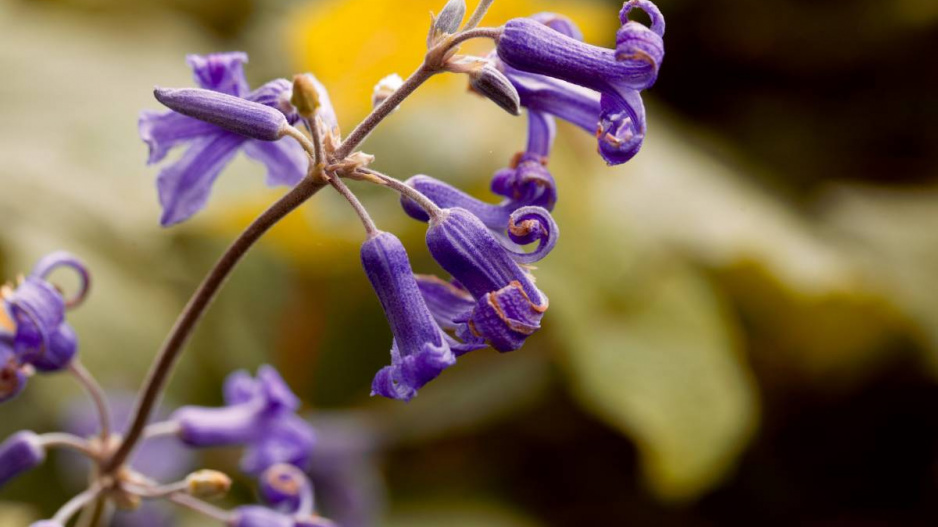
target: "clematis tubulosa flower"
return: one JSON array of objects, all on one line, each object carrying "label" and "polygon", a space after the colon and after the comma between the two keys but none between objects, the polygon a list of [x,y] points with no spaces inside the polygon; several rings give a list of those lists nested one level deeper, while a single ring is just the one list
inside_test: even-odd
[{"label": "clematis tubulosa flower", "polygon": [[[306,174],[308,166],[307,157],[300,145],[291,140],[279,141],[284,127],[297,121],[299,116],[291,103],[292,83],[283,78],[271,81],[251,92],[242,70],[248,55],[238,52],[204,55],[189,55],[187,60],[201,89],[157,89],[155,93],[158,99],[173,110],[169,112],[143,111],[138,124],[140,136],[149,147],[148,164],[160,163],[173,147],[185,145],[187,149],[180,159],[164,167],[156,178],[159,198],[163,211],[160,224],[168,226],[183,222],[205,207],[214,183],[223,168],[241,151],[267,167],[266,183],[270,186],[297,184]],[[329,100],[320,84],[315,84],[323,92],[319,102],[328,106]],[[319,115],[335,117],[331,107],[321,111]]]},{"label": "clematis tubulosa flower", "polygon": [[261,366],[255,379],[244,371],[235,372],[227,378],[224,389],[226,406],[219,408],[189,406],[178,408],[169,419],[179,425],[179,437],[187,445],[197,447],[236,445],[249,446],[241,462],[241,469],[250,474],[258,474],[277,463],[288,463],[298,467],[306,467],[316,437],[310,425],[295,414],[300,402],[277,372],[271,366]]},{"label": "clematis tubulosa flower", "polygon": [[[503,65],[503,70],[518,90],[522,105],[551,113],[597,133],[600,155],[611,165],[621,164],[632,158],[640,149],[645,137],[645,109],[639,92],[654,85],[664,54],[663,36],[665,29],[664,18],[656,6],[648,0],[628,0],[620,13],[621,26],[617,33],[617,47],[613,50],[584,43],[578,29],[558,15],[542,14],[532,18],[513,19],[506,24],[497,46],[497,54]],[[651,26],[647,27],[629,19],[629,14],[635,7],[643,10],[651,17]],[[521,73],[532,74],[564,82],[558,83]],[[593,91],[599,94],[598,109]],[[588,90],[576,90],[573,86]]]}]

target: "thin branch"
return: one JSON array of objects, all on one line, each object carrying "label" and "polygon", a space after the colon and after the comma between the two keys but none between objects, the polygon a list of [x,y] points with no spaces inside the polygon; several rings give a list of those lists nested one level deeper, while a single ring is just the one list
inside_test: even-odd
[{"label": "thin branch", "polygon": [[95,460],[99,459],[99,453],[94,450],[87,441],[75,435],[63,433],[47,433],[39,436],[42,446],[46,448],[66,448],[83,454]]},{"label": "thin branch", "polygon": [[494,0],[480,0],[480,2],[470,18],[463,27],[463,31],[471,30],[479,25],[491,6],[494,2]]},{"label": "thin branch", "polygon": [[186,508],[223,523],[228,524],[232,518],[232,514],[226,511],[201,500],[185,494],[177,493],[168,497],[169,501]]},{"label": "thin branch", "polygon": [[69,365],[69,370],[85,389],[95,405],[98,414],[100,425],[100,436],[103,444],[107,444],[112,430],[111,419],[111,414],[105,393],[96,379],[83,365],[76,357]]},{"label": "thin branch", "polygon": [[358,170],[372,176],[372,178],[362,178],[365,180],[380,184],[394,190],[417,203],[420,206],[432,217],[439,217],[442,213],[441,208],[416,189],[397,179],[369,168],[362,168]]},{"label": "thin branch", "polygon": [[81,509],[93,501],[99,496],[103,489],[100,483],[96,483],[83,492],[75,496],[59,509],[57,513],[53,516],[52,521],[64,525]]},{"label": "thin branch", "polygon": [[148,425],[143,432],[143,440],[155,439],[157,438],[171,436],[178,436],[181,431],[181,425],[175,421],[162,421],[164,422],[155,423]]},{"label": "thin branch", "polygon": [[335,157],[340,160],[345,158],[367,138],[377,125],[381,122],[420,86],[436,73],[424,63],[392,94],[376,108],[358,125],[336,150]]},{"label": "thin branch", "polygon": [[118,450],[105,466],[105,473],[111,473],[123,464],[135,447],[140,438],[181,353],[193,330],[232,271],[244,256],[271,227],[309,199],[325,186],[324,182],[312,177],[307,177],[258,217],[229,247],[204,279],[180,315],[158,354],[145,382],[130,425],[125,435],[125,439]]},{"label": "thin branch", "polygon": [[488,38],[497,41],[502,35],[504,30],[500,27],[496,28],[486,27],[481,28],[476,28],[459,33],[452,36],[448,43],[450,47],[458,45],[466,41],[478,38]]},{"label": "thin branch", "polygon": [[364,226],[366,233],[370,236],[376,234],[378,230],[374,222],[365,208],[357,197],[345,184],[340,177],[331,177],[329,181],[332,186],[346,199],[355,211]]}]

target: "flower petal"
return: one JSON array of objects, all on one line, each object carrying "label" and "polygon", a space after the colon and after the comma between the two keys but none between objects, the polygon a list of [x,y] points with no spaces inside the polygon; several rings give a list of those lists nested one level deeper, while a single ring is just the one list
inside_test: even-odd
[{"label": "flower petal", "polygon": [[203,88],[241,97],[248,93],[249,89],[243,70],[243,65],[248,62],[248,55],[243,52],[226,52],[206,55],[188,55],[186,59],[193,72],[196,83]]},{"label": "flower petal", "polygon": [[639,92],[625,88],[615,93],[604,93],[601,100],[602,112],[597,135],[600,154],[609,165],[615,165],[625,163],[638,153],[643,143],[645,135],[645,111],[642,99]]},{"label": "flower petal", "polygon": [[157,179],[158,194],[163,210],[161,224],[166,227],[185,221],[205,206],[209,197],[213,183],[224,167],[235,155],[239,147],[246,139],[233,133],[219,132],[213,135],[199,139],[193,142],[181,159],[161,171]]},{"label": "flower petal", "polygon": [[214,125],[172,111],[166,112],[148,111],[141,112],[138,124],[138,129],[141,139],[149,146],[148,164],[153,164],[162,160],[173,147],[200,137],[217,132],[218,128]]},{"label": "flower petal", "polygon": [[244,143],[244,153],[249,157],[265,165],[267,169],[266,182],[267,186],[277,186],[282,185],[293,186],[300,182],[306,175],[308,164],[308,158],[302,147],[295,141],[291,139],[285,139],[280,141],[272,142],[249,140]]}]

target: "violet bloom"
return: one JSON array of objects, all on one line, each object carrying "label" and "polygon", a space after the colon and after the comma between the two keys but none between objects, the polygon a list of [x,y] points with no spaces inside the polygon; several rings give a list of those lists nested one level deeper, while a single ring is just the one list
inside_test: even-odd
[{"label": "violet bloom", "polygon": [[394,336],[391,353],[392,364],[379,371],[372,384],[372,394],[406,401],[412,399],[420,388],[455,363],[456,359],[452,346],[466,351],[479,347],[459,343],[444,333],[433,317],[424,301],[414,276],[406,251],[398,238],[388,232],[379,232],[364,242],[361,249],[362,265],[380,301]]},{"label": "violet bloom", "polygon": [[314,506],[314,501],[312,484],[303,471],[289,464],[276,464],[265,470],[259,477],[259,492],[265,502],[280,511],[307,516],[312,513]]},{"label": "violet bloom", "polygon": [[[599,125],[593,128],[597,132],[600,154],[611,165],[625,163],[639,151],[645,135],[645,112],[639,91],[654,85],[664,54],[663,38],[665,27],[663,16],[652,2],[645,0],[628,0],[620,13],[622,26],[618,32],[616,50],[584,44],[567,24],[545,23],[545,14],[539,19],[514,19],[508,22],[497,46],[498,57],[510,68],[561,80],[600,93],[599,113],[593,112],[584,93],[573,93],[567,102],[576,108],[560,109],[570,114],[567,119],[580,125],[591,116]],[[651,16],[651,26],[647,27],[629,20],[628,15],[636,6]],[[523,107],[526,102],[525,90],[512,76],[511,70],[504,70],[519,91]]]},{"label": "violet bloom", "polygon": [[242,506],[235,510],[230,526],[235,527],[336,527],[332,522],[323,518],[313,515],[306,517],[301,517],[283,513],[261,506]]},{"label": "violet bloom", "polygon": [[241,469],[250,474],[258,474],[276,463],[287,463],[300,467],[306,467],[314,442],[314,434],[310,426],[295,414],[300,402],[277,372],[271,366],[261,366],[255,379],[242,370],[231,374],[226,381],[224,388],[226,407],[216,408],[188,406],[178,409],[170,419],[180,425],[180,439],[189,446],[200,447],[243,445],[248,447],[241,463]]},{"label": "violet bloom", "polygon": [[[162,226],[169,226],[186,220],[206,205],[214,181],[239,150],[267,167],[267,184],[271,186],[281,185],[294,186],[305,176],[308,164],[306,154],[294,140],[276,141],[252,139],[228,130],[239,129],[227,122],[226,129],[173,111],[167,112],[143,111],[139,120],[139,134],[149,147],[148,164],[158,163],[176,146],[187,145],[187,150],[179,160],[163,168],[156,179],[162,211]],[[196,83],[202,88],[276,109],[283,113],[289,122],[295,122],[299,117],[289,103],[292,84],[284,79],[274,80],[251,92],[243,73],[243,64],[247,62],[247,54],[238,52],[205,55],[191,55],[186,58],[193,71]],[[186,93],[164,90],[163,94],[167,101],[189,114],[203,117],[194,99],[185,97]],[[270,120],[259,114],[262,121]],[[228,104],[229,99],[217,104]]]},{"label": "violet bloom", "polygon": [[[0,303],[0,401],[9,399],[21,391],[25,383],[27,365],[41,372],[56,372],[68,367],[78,350],[77,336],[65,319],[66,308],[77,306],[88,292],[90,281],[87,269],[76,257],[64,252],[57,252],[49,255],[40,260],[29,275],[22,279],[16,288],[2,288]],[[78,294],[72,299],[65,299],[61,292],[45,279],[50,273],[61,267],[69,267],[78,272],[80,283]]]},{"label": "violet bloom", "polygon": [[8,482],[21,474],[34,468],[44,462],[46,452],[39,437],[35,433],[27,431],[21,431],[8,438],[0,446],[0,488]]},{"label": "violet bloom", "polygon": [[508,231],[513,241],[522,244],[539,241],[537,249],[530,253],[517,253],[506,248],[477,217],[463,209],[445,209],[441,218],[431,220],[426,239],[431,253],[436,261],[458,281],[449,287],[424,280],[422,290],[430,305],[439,306],[437,316],[457,326],[457,335],[468,342],[484,341],[500,352],[519,349],[526,339],[540,328],[540,320],[548,306],[548,299],[534,284],[533,278],[519,263],[531,263],[540,259],[552,249],[558,237],[558,229],[547,211],[538,207],[525,207],[514,212]]}]

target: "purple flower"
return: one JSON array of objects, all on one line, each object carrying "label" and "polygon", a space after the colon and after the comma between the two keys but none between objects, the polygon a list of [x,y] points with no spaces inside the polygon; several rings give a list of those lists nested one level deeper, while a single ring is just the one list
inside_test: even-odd
[{"label": "purple flower", "polygon": [[[598,137],[600,154],[610,164],[620,164],[629,160],[639,151],[645,135],[645,114],[639,91],[654,85],[664,53],[663,38],[665,25],[662,15],[654,4],[646,0],[628,0],[620,13],[622,26],[618,32],[616,49],[612,50],[583,43],[576,27],[558,18],[553,19],[547,14],[538,15],[536,19],[514,19],[508,22],[497,46],[498,57],[509,67],[502,69],[516,86],[523,106],[536,107],[585,127],[592,121]],[[563,84],[537,87],[525,86],[512,69],[556,79],[600,93],[598,113],[589,92],[578,92]],[[628,19],[629,12],[637,7],[646,11],[652,19],[650,28]],[[544,100],[552,93],[558,100]],[[536,79],[526,78],[529,85]]]},{"label": "purple flower", "polygon": [[259,492],[266,503],[281,511],[291,513],[303,512],[307,515],[311,513],[314,506],[312,484],[304,473],[293,465],[285,464],[276,464],[265,470],[259,477]]},{"label": "purple flower", "polygon": [[415,278],[405,249],[398,238],[389,233],[381,232],[364,241],[361,250],[362,265],[380,301],[394,336],[391,353],[392,364],[379,371],[372,384],[372,394],[406,401],[412,399],[420,388],[457,361],[450,345],[462,345],[446,335],[435,321],[423,299]]},{"label": "purple flower", "polygon": [[[437,316],[458,325],[457,336],[468,342],[483,340],[499,351],[511,351],[520,348],[524,341],[540,327],[540,320],[548,306],[547,298],[534,284],[533,278],[519,263],[529,263],[539,260],[555,245],[558,234],[557,227],[546,210],[536,207],[525,207],[514,212],[509,227],[509,234],[516,243],[525,243],[536,240],[540,241],[539,247],[531,253],[517,253],[506,248],[476,216],[463,209],[445,209],[442,218],[431,220],[427,235],[427,244],[435,260],[458,281],[458,286],[444,287],[424,281],[424,293],[433,299],[427,303],[446,307],[437,311]],[[472,297],[474,303],[470,310],[466,293]],[[463,309],[461,316],[453,314]]]},{"label": "purple flower", "polygon": [[335,527],[333,523],[323,518],[313,515],[302,517],[289,515],[261,506],[243,506],[236,509],[230,527]]},{"label": "purple flower", "polygon": [[[72,328],[65,320],[66,309],[78,305],[84,298],[89,288],[90,278],[86,268],[76,257],[64,252],[58,252],[49,255],[40,260],[29,275],[23,279],[15,289],[6,287],[1,290],[0,309],[0,401],[11,399],[23,389],[27,376],[25,369],[29,366],[43,372],[60,371],[69,365],[77,352],[77,338]],[[79,291],[73,299],[65,299],[60,291],[46,280],[47,275],[61,267],[70,267],[78,272],[80,281]]]},{"label": "purple flower", "polygon": [[17,476],[41,464],[45,459],[45,449],[42,445],[40,438],[35,433],[27,431],[21,431],[10,437],[0,445],[0,488]]},{"label": "purple flower", "polygon": [[[231,97],[210,99],[202,92],[178,91],[164,91],[160,97],[179,110],[192,109],[186,113],[204,118],[209,114],[214,115],[215,125],[172,111],[166,112],[143,111],[139,121],[139,134],[149,147],[148,164],[158,163],[176,146],[187,145],[187,150],[179,160],[162,169],[156,180],[163,210],[161,225],[169,226],[186,220],[204,207],[210,194],[212,185],[224,167],[241,148],[251,158],[267,166],[267,184],[293,186],[305,176],[307,168],[306,154],[296,142],[291,140],[271,142],[274,126],[274,115],[257,109],[258,104],[281,111],[290,123],[299,119],[290,103],[291,83],[284,79],[274,80],[251,92],[244,77],[243,64],[248,61],[246,53],[232,52],[204,56],[190,55],[187,60],[194,73],[196,83],[201,87]],[[230,114],[226,117],[208,111],[212,104],[236,108],[240,106],[230,98],[239,98],[255,104],[241,104],[243,112]],[[259,130],[264,130],[266,140],[252,139],[242,134],[251,134]],[[241,125],[230,121],[239,117],[247,119]],[[202,98],[202,106],[196,105],[196,98]]]},{"label": "purple flower", "polygon": [[277,372],[271,366],[261,366],[255,379],[242,370],[229,376],[224,387],[226,407],[212,408],[189,406],[178,409],[170,418],[180,425],[180,438],[186,444],[197,447],[244,445],[248,447],[242,460],[242,468],[246,473],[257,474],[276,463],[289,463],[299,467],[307,466],[314,441],[314,434],[310,426],[295,414],[300,402]]}]

